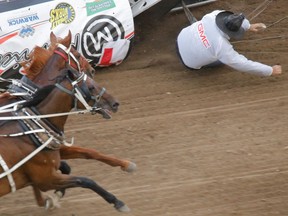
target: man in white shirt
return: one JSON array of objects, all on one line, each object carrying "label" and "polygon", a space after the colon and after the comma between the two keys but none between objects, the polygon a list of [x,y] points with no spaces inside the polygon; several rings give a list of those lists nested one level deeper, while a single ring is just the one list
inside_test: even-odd
[{"label": "man in white shirt", "polygon": [[177,38],[177,42],[178,52],[183,63],[183,64],[192,69],[199,69],[203,67],[211,65],[224,64],[230,66],[236,70],[262,76],[268,76],[282,74],[282,67],[279,65],[270,66],[249,60],[244,56],[235,51],[229,40],[232,38],[238,40],[244,36],[245,31],[249,31],[256,32],[267,27],[262,23],[250,24],[250,22],[245,18],[243,14],[235,14],[229,11],[224,11],[216,10],[206,15],[200,20],[185,28],[181,31]]}]

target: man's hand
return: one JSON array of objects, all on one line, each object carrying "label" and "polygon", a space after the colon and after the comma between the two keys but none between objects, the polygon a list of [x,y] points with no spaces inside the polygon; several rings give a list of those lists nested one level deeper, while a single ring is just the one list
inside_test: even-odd
[{"label": "man's hand", "polygon": [[254,23],[256,24],[251,24],[249,29],[250,30],[248,31],[257,32],[261,30],[266,29],[266,25],[262,23]]},{"label": "man's hand", "polygon": [[273,67],[272,65],[273,71],[272,72],[272,76],[279,75],[282,73],[282,66],[280,65],[274,65]]}]

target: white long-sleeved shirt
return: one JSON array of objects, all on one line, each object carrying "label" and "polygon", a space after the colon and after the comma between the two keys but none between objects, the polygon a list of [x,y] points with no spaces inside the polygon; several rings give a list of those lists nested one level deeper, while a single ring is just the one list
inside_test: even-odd
[{"label": "white long-sleeved shirt", "polygon": [[[188,67],[195,69],[199,69],[204,66],[219,60],[223,63],[239,71],[245,72],[261,76],[270,76],[272,73],[272,67],[261,63],[249,60],[244,56],[235,51],[233,47],[229,41],[229,37],[217,27],[215,20],[218,13],[223,11],[217,10],[206,15],[200,20],[185,28],[181,31],[177,38],[179,53],[184,64]],[[242,26],[246,31],[250,28],[250,24],[248,20],[244,19]]]}]

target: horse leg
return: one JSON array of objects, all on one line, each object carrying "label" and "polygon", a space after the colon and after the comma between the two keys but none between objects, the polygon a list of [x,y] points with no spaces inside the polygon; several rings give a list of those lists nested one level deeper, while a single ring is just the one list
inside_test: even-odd
[{"label": "horse leg", "polygon": [[[100,186],[94,181],[88,178],[84,177],[71,176],[58,173],[55,173],[57,174],[51,176],[50,183],[46,184],[41,184],[40,189],[44,191],[53,189],[60,190],[79,187],[90,189],[97,193],[99,195],[106,201],[110,204],[113,204],[116,209],[121,212],[129,212],[130,210],[124,203],[111,193],[110,193]],[[46,177],[45,182],[50,181]]]},{"label": "horse leg", "polygon": [[[64,197],[65,193],[65,189],[57,189],[59,190],[55,190],[54,194],[50,196],[49,197],[45,202],[45,208],[48,209],[52,209],[56,207],[60,207],[59,202],[62,197]],[[63,175],[64,174],[69,175],[71,172],[71,168],[68,164],[67,162],[61,160],[59,169]]]},{"label": "horse leg", "polygon": [[116,166],[120,166],[122,170],[126,171],[127,172],[133,172],[136,168],[136,164],[127,160],[118,159],[118,158],[110,156],[105,155],[93,149],[91,149],[80,147],[73,146],[69,147],[65,146],[61,146],[60,151],[61,159],[92,159],[100,161],[114,167]]},{"label": "horse leg", "polygon": [[[47,196],[49,197],[44,197],[38,187],[37,187],[33,185],[34,186],[32,186],[36,201],[38,205],[38,206],[43,207],[44,205],[46,209],[54,209],[55,207],[59,208],[60,207],[59,202],[60,198],[62,198],[65,194],[65,189],[56,190],[53,195]],[[60,164],[59,170],[60,170],[62,174],[67,174],[68,176],[71,172],[71,169],[69,165],[65,161],[61,161]]]},{"label": "horse leg", "polygon": [[38,206],[43,207],[45,205],[46,199],[47,198],[44,198],[41,192],[38,187],[37,187],[33,185],[34,186],[32,186],[35,198],[38,205]]},{"label": "horse leg", "polygon": [[45,207],[46,210],[50,209],[54,209],[55,207],[59,208],[60,206],[59,201],[61,197],[56,193],[57,191],[52,195],[48,195],[47,197],[44,197],[42,193],[38,187],[33,185],[34,186],[32,186],[35,198],[38,205],[38,206],[42,207],[46,206]]},{"label": "horse leg", "polygon": [[[63,175],[64,174],[69,175],[71,172],[71,168],[68,164],[68,163],[62,160],[60,161],[60,165],[59,169]],[[57,190],[56,189],[55,194],[61,198],[65,195],[65,189],[59,189],[61,190]]]}]

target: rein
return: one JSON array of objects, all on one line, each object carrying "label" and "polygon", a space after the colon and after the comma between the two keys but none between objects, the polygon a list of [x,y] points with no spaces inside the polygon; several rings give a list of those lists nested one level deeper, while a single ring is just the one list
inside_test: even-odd
[{"label": "rein", "polygon": [[[258,16],[265,10],[266,10],[269,5],[269,4],[273,2],[273,0],[267,0],[263,2],[255,9],[249,14],[246,16],[251,18],[248,19],[251,21]],[[253,15],[254,14],[256,15]]]},{"label": "rein", "polygon": [[0,117],[0,121],[15,120],[35,119],[51,118],[54,117],[66,116],[76,114],[84,114],[90,112],[94,113],[94,111],[100,110],[103,108],[97,108],[91,107],[91,110],[82,110],[66,112],[62,113],[52,114],[43,115],[27,116],[14,116]]}]

